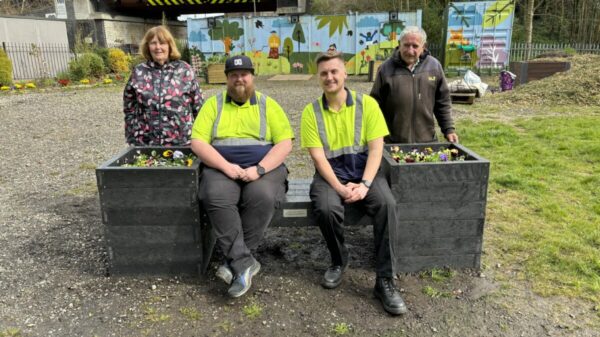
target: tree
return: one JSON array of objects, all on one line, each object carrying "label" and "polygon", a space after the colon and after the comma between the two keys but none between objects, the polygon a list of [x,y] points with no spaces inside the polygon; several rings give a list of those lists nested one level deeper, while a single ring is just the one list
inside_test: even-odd
[{"label": "tree", "polygon": [[232,45],[233,41],[237,41],[244,33],[243,28],[240,28],[238,22],[231,22],[231,23],[227,20],[222,20],[224,21],[217,20],[215,27],[210,29],[208,33],[212,41],[213,40],[220,40],[223,42],[226,55],[229,55],[231,50],[233,47]]},{"label": "tree", "polygon": [[283,49],[286,54],[286,56],[288,59],[289,61],[290,56],[293,52],[294,51],[293,42],[291,38],[290,37],[286,37],[284,41]]},{"label": "tree", "polygon": [[300,23],[296,23],[292,35],[293,40],[294,40],[298,42],[298,51],[300,51],[300,43],[304,43],[306,42],[303,29],[301,24]]}]

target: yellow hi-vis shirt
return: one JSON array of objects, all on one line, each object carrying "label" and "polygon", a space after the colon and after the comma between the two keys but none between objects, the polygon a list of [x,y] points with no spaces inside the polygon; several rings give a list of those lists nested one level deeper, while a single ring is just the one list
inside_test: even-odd
[{"label": "yellow hi-vis shirt", "polygon": [[287,117],[280,105],[273,99],[257,91],[248,101],[241,105],[237,104],[224,92],[209,98],[201,108],[193,125],[191,139],[198,139],[211,144],[229,161],[245,167],[254,165],[259,162],[273,145],[287,139],[294,139],[294,134]]},{"label": "yellow hi-vis shirt", "polygon": [[[378,104],[372,97],[345,89],[348,93],[346,101],[339,111],[331,110],[324,95],[316,101],[306,106],[302,114],[301,125],[301,148],[323,148],[326,156],[336,175],[339,179],[347,181],[358,181],[362,179],[368,155],[368,142],[375,139],[386,136],[389,132],[383,115]],[[322,118],[314,111],[317,106],[321,113]],[[323,128],[318,128],[322,121]]]}]

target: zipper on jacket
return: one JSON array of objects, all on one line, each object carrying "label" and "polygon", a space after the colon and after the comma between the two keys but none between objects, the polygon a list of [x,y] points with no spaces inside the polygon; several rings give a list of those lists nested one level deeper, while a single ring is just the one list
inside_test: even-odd
[{"label": "zipper on jacket", "polygon": [[415,82],[417,80],[414,72],[412,72],[413,98],[413,108],[412,115],[411,132],[411,137],[410,141],[411,143],[415,143],[415,138],[416,138],[414,129],[416,120],[417,106],[417,93],[419,96],[419,100],[420,98],[420,93],[418,92],[418,88]]}]

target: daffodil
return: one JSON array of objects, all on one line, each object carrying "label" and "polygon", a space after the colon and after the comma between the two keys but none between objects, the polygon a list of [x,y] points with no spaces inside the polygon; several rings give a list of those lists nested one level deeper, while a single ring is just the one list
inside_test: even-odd
[{"label": "daffodil", "polygon": [[171,158],[173,155],[173,151],[171,150],[165,150],[163,153],[163,157],[167,158]]},{"label": "daffodil", "polygon": [[26,88],[36,88],[36,85],[34,83],[30,82],[25,84]]},{"label": "daffodil", "polygon": [[17,83],[18,84],[16,84],[13,86],[17,89],[21,89],[24,87],[22,85]]},{"label": "daffodil", "polygon": [[80,83],[83,84],[89,84],[90,82],[90,80],[88,79],[84,79],[80,80]]},{"label": "daffodil", "polygon": [[112,80],[109,78],[107,78],[103,80],[103,82],[104,84],[108,84],[112,83]]},{"label": "daffodil", "polygon": [[1,85],[0,90],[5,91],[11,90],[10,89],[10,87],[6,86],[2,86]]},{"label": "daffodil", "polygon": [[188,167],[192,166],[193,162],[193,159],[189,158],[187,159],[186,160],[186,166]]}]

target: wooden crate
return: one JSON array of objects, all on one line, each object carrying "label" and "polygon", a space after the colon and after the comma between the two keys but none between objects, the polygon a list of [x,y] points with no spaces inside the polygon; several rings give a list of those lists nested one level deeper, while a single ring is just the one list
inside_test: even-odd
[{"label": "wooden crate", "polygon": [[550,76],[558,72],[568,71],[570,68],[570,62],[510,62],[509,67],[510,71],[516,75],[517,75],[515,80],[514,85],[524,84],[530,81],[537,80]]},{"label": "wooden crate", "polygon": [[[199,182],[200,163],[197,159],[191,167],[120,167],[123,163],[131,162],[136,153],[150,153],[153,149],[160,153],[166,149],[162,147],[131,147],[123,151],[97,168],[96,173],[109,260],[109,274],[130,274],[135,273],[158,274],[197,274],[203,265],[203,242],[206,230],[201,226],[199,203],[197,195]],[[191,152],[190,147],[171,147],[172,150],[181,150],[185,155]]]},{"label": "wooden crate", "polygon": [[489,162],[460,144],[429,143],[427,144],[397,144],[405,153],[414,148],[422,149],[429,146],[436,151],[442,147],[454,148],[467,157],[465,161],[398,164],[392,158],[388,150],[395,144],[386,145],[382,162],[382,168],[387,174],[397,205],[399,224],[398,228],[390,228],[390,241],[394,254],[394,264],[397,272],[413,272],[434,267],[471,268],[479,268],[481,255],[489,173]]},{"label": "wooden crate", "polygon": [[224,72],[225,68],[225,64],[219,64],[221,63],[217,64],[211,64],[207,66],[207,79],[209,84],[222,84],[227,82],[227,80],[226,76]]}]

